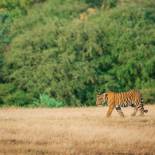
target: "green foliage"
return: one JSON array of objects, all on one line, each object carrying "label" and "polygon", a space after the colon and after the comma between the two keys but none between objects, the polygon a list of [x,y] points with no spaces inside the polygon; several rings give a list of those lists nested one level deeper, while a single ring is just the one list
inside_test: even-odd
[{"label": "green foliage", "polygon": [[28,7],[26,6],[32,5],[36,3],[39,3],[47,1],[45,0],[1,0],[0,3],[0,8],[5,8],[9,10],[11,10],[17,8],[22,8],[20,9],[25,8]]},{"label": "green foliage", "polygon": [[101,6],[102,5],[104,0],[94,0],[96,1],[92,0],[82,0],[86,3],[90,5],[89,6],[93,7],[97,6]]},{"label": "green foliage", "polygon": [[89,5],[91,7],[103,7],[104,5],[104,9],[106,7],[111,8],[116,6],[118,1],[119,0],[81,0],[83,1]]},{"label": "green foliage", "polygon": [[33,100],[31,99],[33,99],[31,95],[26,93],[25,92],[20,90],[16,90],[16,91],[8,95],[7,95],[5,103],[5,105],[9,105],[20,106],[27,106],[31,103],[32,103]]},{"label": "green foliage", "polygon": [[9,44],[11,40],[11,36],[8,35],[10,31],[11,18],[10,17],[8,13],[7,12],[3,12],[1,13],[0,11],[0,54],[3,53],[7,45]]},{"label": "green foliage", "polygon": [[42,94],[40,95],[38,100],[34,101],[34,105],[44,107],[63,107],[64,105],[65,104],[61,101],[55,100],[57,99],[52,98],[45,94]]},{"label": "green foliage", "polygon": [[0,84],[0,104],[3,105],[9,105],[22,106],[26,106],[32,103],[33,99],[33,96],[31,94],[25,93],[25,92],[21,90],[17,90],[17,88],[15,87],[16,86],[10,83],[6,83],[8,84]]},{"label": "green foliage", "polygon": [[[155,44],[154,40],[155,36],[155,5],[153,0],[147,1],[140,1],[96,0],[78,0],[74,1],[70,0],[54,0],[50,1],[38,0],[21,1],[15,0],[13,1],[5,0],[0,2],[0,6],[4,8],[4,11],[0,12],[0,52],[0,99],[1,103],[6,104],[22,106],[28,106],[32,104],[36,106],[40,106],[57,107],[66,105],[71,106],[94,105],[96,93],[108,91],[126,91],[130,89],[139,89],[143,94],[146,102],[155,102],[154,92],[155,86]],[[79,15],[91,7],[96,7],[96,14],[89,15],[87,20],[83,21],[79,19]]]}]

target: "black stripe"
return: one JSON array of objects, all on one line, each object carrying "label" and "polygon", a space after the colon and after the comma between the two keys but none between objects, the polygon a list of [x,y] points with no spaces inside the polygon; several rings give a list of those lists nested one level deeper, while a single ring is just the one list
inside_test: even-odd
[{"label": "black stripe", "polygon": [[135,107],[135,105],[131,103],[131,107]]},{"label": "black stripe", "polygon": [[142,106],[140,104],[136,107],[138,108],[142,108]]}]

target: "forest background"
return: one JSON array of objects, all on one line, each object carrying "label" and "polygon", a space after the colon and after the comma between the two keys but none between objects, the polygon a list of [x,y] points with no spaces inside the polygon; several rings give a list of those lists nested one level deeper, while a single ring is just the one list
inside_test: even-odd
[{"label": "forest background", "polygon": [[145,103],[155,103],[155,4],[154,0],[1,0],[0,3],[0,106],[19,106],[34,107],[38,106],[47,107],[76,106],[87,106],[95,104],[96,94],[101,92],[112,91],[120,92],[132,89],[139,89],[143,95]]}]

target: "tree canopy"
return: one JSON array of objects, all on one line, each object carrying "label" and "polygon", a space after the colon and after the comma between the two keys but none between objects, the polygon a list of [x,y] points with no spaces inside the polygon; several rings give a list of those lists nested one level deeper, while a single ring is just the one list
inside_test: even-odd
[{"label": "tree canopy", "polygon": [[[127,91],[131,89],[137,89],[141,91],[144,97],[146,103],[155,102],[155,14],[155,4],[153,0],[146,1],[142,0],[132,1],[128,0],[41,0],[4,0],[0,2],[0,105],[30,106],[34,105],[55,106],[59,105],[74,106],[94,105],[97,93],[109,91]],[[81,14],[85,16],[84,20],[79,19]],[[95,10],[92,14],[90,9]]]}]

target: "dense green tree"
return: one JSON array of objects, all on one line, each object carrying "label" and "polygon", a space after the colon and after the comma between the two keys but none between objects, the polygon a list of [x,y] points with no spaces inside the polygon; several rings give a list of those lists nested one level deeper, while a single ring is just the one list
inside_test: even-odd
[{"label": "dense green tree", "polygon": [[[155,98],[154,92],[155,90],[155,44],[154,40],[155,36],[155,5],[153,0],[147,1],[99,0],[94,1],[90,0],[79,0],[73,1],[69,0],[23,1],[19,1],[15,0],[14,7],[10,7],[8,3],[2,5],[8,12],[7,16],[11,18],[10,22],[4,22],[1,29],[0,48],[4,50],[0,57],[1,76],[0,93],[0,101],[5,104],[22,106],[34,104],[35,105],[41,104],[53,105],[62,101],[63,105],[75,106],[88,105],[94,105],[96,93],[108,91],[126,91],[130,89],[139,89],[143,94],[146,102],[154,102]],[[81,21],[79,17],[81,13],[85,12],[90,7],[96,7],[96,14],[90,15],[87,20]],[[45,97],[46,103],[41,102],[41,96]],[[22,12],[22,7],[24,7],[25,13]]]}]

